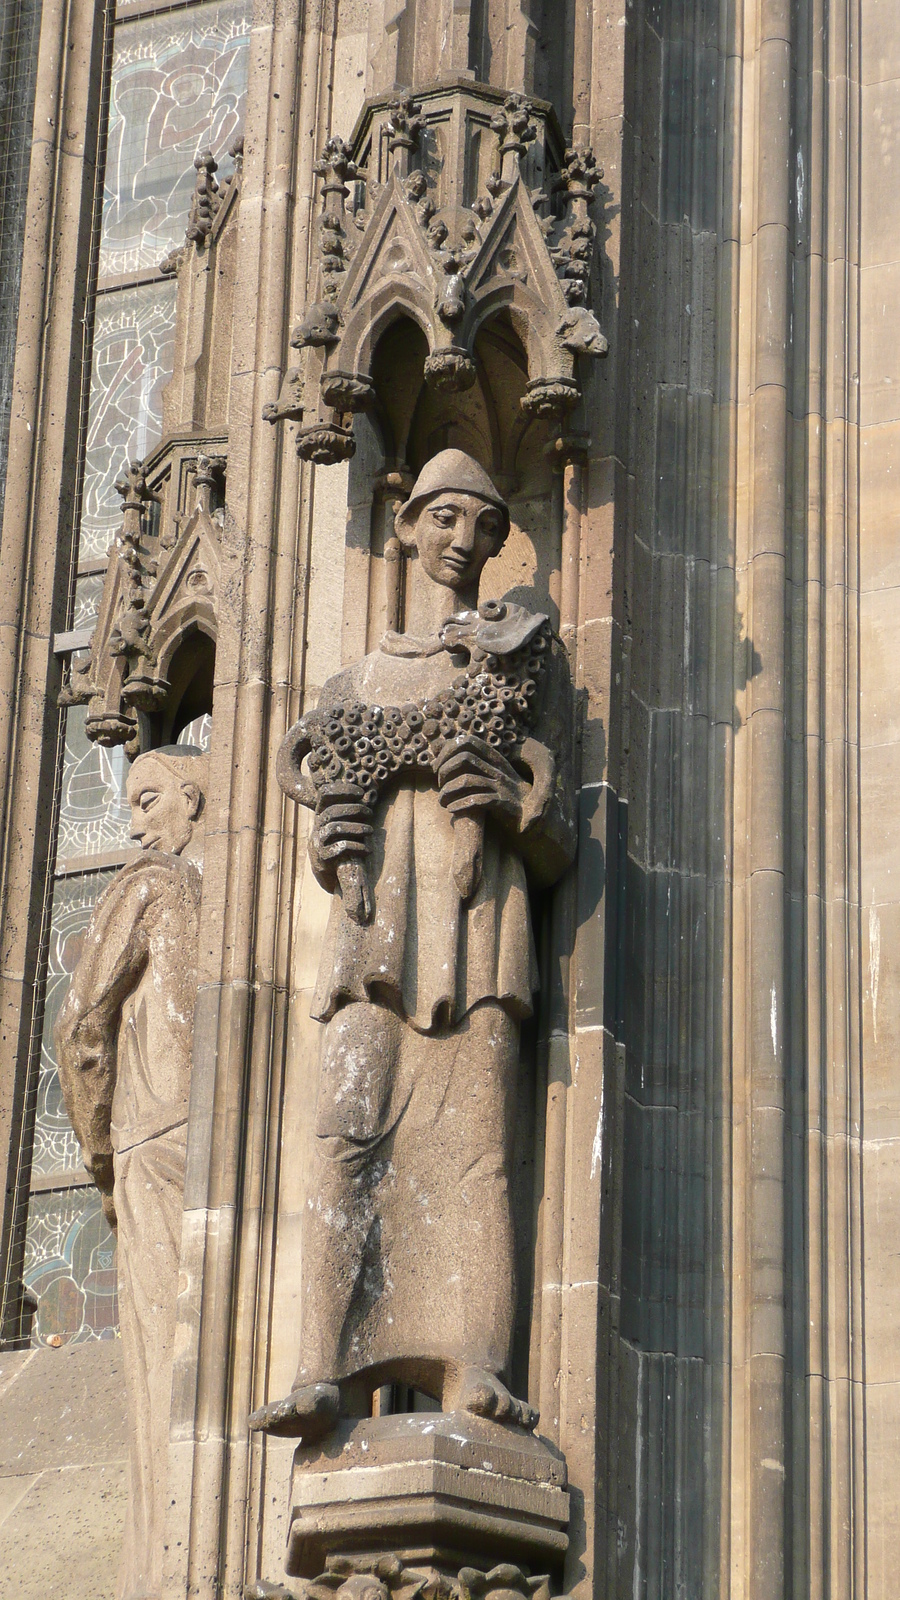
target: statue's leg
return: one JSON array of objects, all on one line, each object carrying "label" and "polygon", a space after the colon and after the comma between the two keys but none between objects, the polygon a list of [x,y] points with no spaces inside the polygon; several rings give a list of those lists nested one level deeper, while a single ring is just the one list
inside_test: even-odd
[{"label": "statue's leg", "polygon": [[421,1035],[405,1027],[402,1040],[403,1073],[416,1087],[393,1141],[394,1184],[383,1193],[383,1246],[391,1277],[393,1329],[399,1349],[427,1360],[434,1357],[443,1375],[443,1409],[462,1408],[529,1427],[538,1419],[527,1404],[511,1396],[503,1380],[509,1369],[515,1308],[515,1247],[510,1198],[510,1166],[519,1059],[519,1025],[496,1001],[477,1004],[456,1028],[437,1035]]},{"label": "statue's leg", "polygon": [[302,1225],[301,1351],[292,1394],[253,1413],[251,1427],[272,1433],[310,1439],[326,1434],[341,1410],[341,1388],[349,1388],[353,1375],[370,1364],[370,1318],[383,1290],[379,1189],[387,1170],[382,1141],[399,1114],[397,1065],[402,1021],[379,1004],[354,1003],[339,1010],[324,1029],[314,1144]]},{"label": "statue's leg", "polygon": [[186,1131],[183,1126],[116,1156],[114,1196],[117,1214],[119,1311],[128,1412],[130,1493],[118,1594],[122,1600],[161,1592],[171,1384],[183,1202]]}]

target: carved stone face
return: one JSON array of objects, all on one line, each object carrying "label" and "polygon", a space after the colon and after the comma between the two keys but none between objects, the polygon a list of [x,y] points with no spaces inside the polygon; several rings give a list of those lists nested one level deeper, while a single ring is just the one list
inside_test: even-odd
[{"label": "carved stone face", "polygon": [[130,835],[144,850],[158,850],[174,855],[179,855],[190,841],[200,802],[200,791],[197,785],[185,782],[160,762],[155,760],[151,751],[136,761],[127,779],[127,795],[132,815]]},{"label": "carved stone face", "polygon": [[503,541],[504,525],[500,510],[476,495],[453,490],[438,491],[421,508],[413,528],[411,542],[417,549],[423,570],[434,582],[454,590],[463,590],[477,584],[484,566],[489,558],[496,554]]},{"label": "carved stone face", "polygon": [[572,308],[561,320],[557,329],[557,335],[563,347],[574,354],[602,356],[607,353],[608,345],[595,316],[588,308],[581,306]]},{"label": "carved stone face", "polygon": [[337,343],[339,336],[340,316],[334,305],[326,301],[320,301],[309,304],[303,317],[292,332],[291,343],[296,348],[328,346]]}]

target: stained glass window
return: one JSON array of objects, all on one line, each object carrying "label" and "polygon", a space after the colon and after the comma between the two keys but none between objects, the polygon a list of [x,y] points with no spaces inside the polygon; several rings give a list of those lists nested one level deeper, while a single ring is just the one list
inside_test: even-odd
[{"label": "stained glass window", "polygon": [[[65,1112],[53,1045],[53,1029],[97,899],[114,874],[110,871],[78,874],[55,883],[32,1158],[32,1186],[25,1239],[24,1284],[38,1299],[33,1342],[56,1345],[116,1336],[117,1325],[115,1239],[103,1215],[99,1193],[86,1177],[80,1149]],[[48,1187],[47,1180],[61,1184],[68,1179],[64,1187]]]},{"label": "stained glass window", "polygon": [[130,849],[130,813],[125,794],[125,785],[129,763],[122,746],[107,748],[88,740],[85,730],[86,708],[73,707],[66,719],[66,736],[57,857],[57,868],[74,859]]},{"label": "stained glass window", "polygon": [[32,1196],[26,1233],[24,1283],[38,1299],[38,1309],[33,1339],[37,1343],[59,1345],[116,1337],[118,1318],[116,1287],[116,1240],[102,1212],[100,1193],[93,1187],[85,1189],[53,1190]]},{"label": "stained glass window", "polygon": [[79,559],[85,561],[105,555],[121,522],[121,500],[113,486],[129,459],[141,459],[160,441],[162,430],[162,392],[172,373],[175,329],[176,282],[167,281],[128,288],[99,296],[96,310]]},{"label": "stained glass window", "polygon": [[246,0],[221,0],[158,17],[120,23],[116,31],[100,263],[100,275],[118,275],[156,267],[161,257],[182,242],[195,179],[194,158],[206,148],[221,162],[243,125],[250,24]]},{"label": "stained glass window", "polygon": [[49,955],[37,1096],[32,1163],[32,1179],[70,1173],[84,1174],[80,1148],[68,1120],[62,1098],[53,1043],[53,1029],[97,899],[114,874],[110,871],[79,874],[58,879],[54,887]]},{"label": "stained glass window", "polygon": [[76,591],[71,625],[73,630],[90,630],[96,625],[105,576],[105,572],[93,572],[79,576],[76,583]]},{"label": "stained glass window", "polygon": [[[72,630],[88,630],[95,625],[104,581],[102,566],[121,523],[121,501],[113,486],[127,461],[145,458],[162,439],[162,394],[173,370],[177,282],[159,273],[159,262],[184,240],[200,151],[212,150],[226,177],[233,168],[228,149],[244,128],[251,8],[248,0],[203,0],[170,11],[116,22],[99,262],[100,290],[96,300],[78,562]],[[25,1244],[24,1282],[39,1301],[33,1340],[54,1345],[116,1336],[115,1241],[103,1217],[100,1196],[89,1180],[63,1104],[53,1046],[53,1027],[97,899],[131,849],[125,787],[128,763],[122,748],[106,749],[87,740],[84,707],[67,711],[61,801],[40,1059],[32,1088],[33,1142]],[[180,735],[181,742],[208,748],[211,718],[199,715]]]},{"label": "stained glass window", "polygon": [[66,718],[66,757],[62,766],[62,800],[59,812],[59,835],[56,847],[56,867],[66,866],[74,859],[130,849],[131,815],[125,795],[125,781],[128,775],[128,758],[121,744],[108,749],[100,744],[92,744],[85,732],[85,706],[73,706]]},{"label": "stained glass window", "polygon": [[194,719],[183,728],[179,734],[176,742],[180,745],[192,746],[198,749],[205,751],[209,749],[212,729],[212,718],[207,712]]}]

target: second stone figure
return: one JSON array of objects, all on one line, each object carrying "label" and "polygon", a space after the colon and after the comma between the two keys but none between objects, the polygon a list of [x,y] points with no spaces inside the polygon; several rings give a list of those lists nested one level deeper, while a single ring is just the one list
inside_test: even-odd
[{"label": "second stone figure", "polygon": [[366,1415],[374,1389],[390,1382],[414,1386],[451,1409],[532,1428],[537,1414],[507,1388],[516,1295],[510,1176],[522,1020],[531,1015],[538,975],[529,907],[529,883],[549,885],[567,868],[575,848],[570,767],[572,700],[567,661],[546,617],[500,601],[477,608],[480,576],[509,533],[509,510],[480,464],[458,450],[445,450],[427,463],[396,520],[399,537],[410,554],[406,633],[387,633],[376,650],[326,683],[318,708],[288,734],[279,759],[279,780],[293,798],[316,809],[309,854],[318,880],[334,897],[311,1011],[324,1024],[313,1159],[304,1214],[301,1351],[292,1393],[254,1412],[252,1427],[309,1441],[328,1435],[341,1415]]}]

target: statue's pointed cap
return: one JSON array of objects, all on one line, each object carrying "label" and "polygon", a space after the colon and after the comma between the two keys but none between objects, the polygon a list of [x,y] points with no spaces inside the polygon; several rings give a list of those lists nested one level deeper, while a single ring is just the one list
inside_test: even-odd
[{"label": "statue's pointed cap", "polygon": [[474,458],[459,449],[446,449],[431,458],[422,469],[407,500],[397,513],[397,521],[408,522],[413,520],[420,502],[438,493],[449,492],[468,493],[479,497],[500,511],[504,520],[503,536],[508,532],[510,519],[508,507],[487,473]]}]

